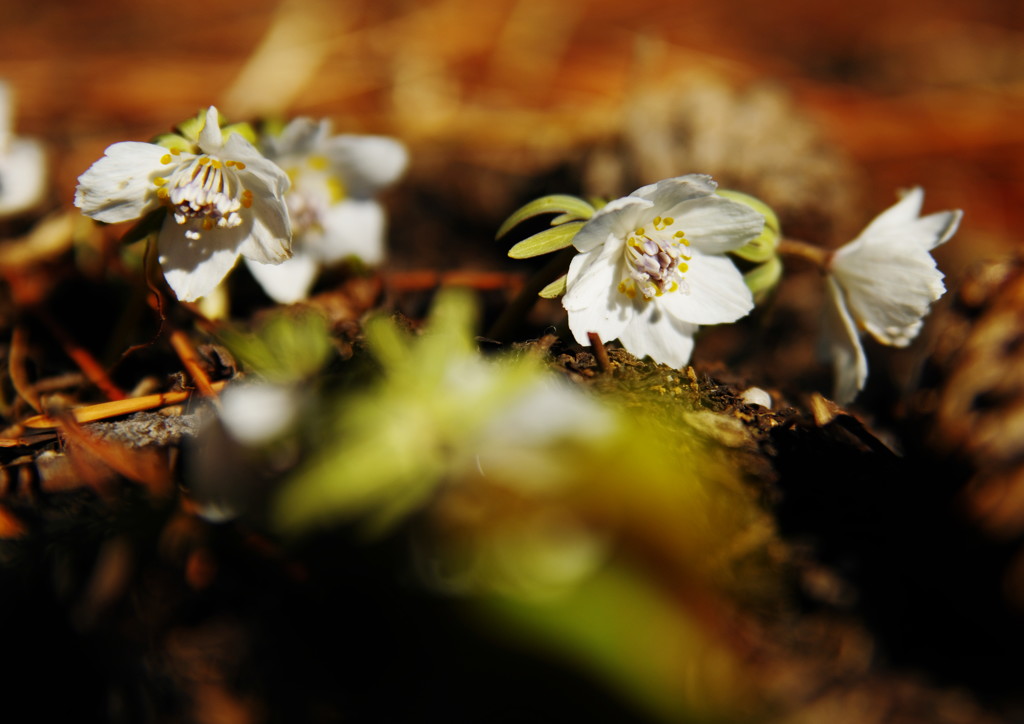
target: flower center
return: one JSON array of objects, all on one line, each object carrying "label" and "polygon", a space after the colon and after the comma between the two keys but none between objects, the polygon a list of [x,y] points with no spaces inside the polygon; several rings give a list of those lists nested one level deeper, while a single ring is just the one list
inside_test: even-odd
[{"label": "flower center", "polygon": [[685,294],[689,291],[684,278],[691,257],[683,253],[690,244],[681,230],[672,231],[670,227],[674,224],[674,218],[658,216],[652,220],[653,231],[642,227],[635,229],[626,239],[625,256],[627,275],[618,285],[618,290],[633,300],[638,293],[646,300],[661,296],[666,292],[680,291]]},{"label": "flower center", "polygon": [[327,158],[319,155],[311,155],[291,165],[283,166],[291,182],[291,186],[285,198],[287,203],[292,224],[293,233],[300,235],[309,232],[322,232],[324,220],[328,210],[346,197],[346,190],[342,181],[332,172]]},{"label": "flower center", "polygon": [[[200,221],[201,229],[232,228],[241,225],[242,221],[239,211],[252,205],[252,192],[243,188],[238,172],[246,167],[244,163],[231,160],[222,161],[215,157],[203,154],[187,160],[181,159],[168,177],[154,177],[158,198],[170,208],[177,223],[183,225],[194,219]],[[160,160],[169,166],[181,152],[173,149]],[[191,239],[198,239],[201,233],[197,228],[186,231],[186,236]]]}]

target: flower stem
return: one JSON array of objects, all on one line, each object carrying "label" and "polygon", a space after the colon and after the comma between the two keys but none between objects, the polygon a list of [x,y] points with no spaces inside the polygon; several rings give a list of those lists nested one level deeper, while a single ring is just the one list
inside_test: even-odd
[{"label": "flower stem", "polygon": [[570,262],[577,250],[571,246],[553,255],[552,259],[529,279],[517,295],[504,310],[485,335],[490,339],[502,342],[510,341],[515,325],[519,323],[536,302],[538,293],[549,283],[567,270]]},{"label": "flower stem", "polygon": [[806,259],[823,270],[827,270],[832,255],[831,251],[822,248],[802,241],[785,238],[781,240],[777,249],[780,254],[792,256],[797,256]]}]

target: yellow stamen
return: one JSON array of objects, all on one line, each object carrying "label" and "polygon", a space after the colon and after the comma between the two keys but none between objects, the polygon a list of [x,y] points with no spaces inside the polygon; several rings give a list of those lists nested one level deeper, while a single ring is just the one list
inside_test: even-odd
[{"label": "yellow stamen", "polygon": [[163,155],[159,161],[163,164],[167,164],[171,163],[172,158],[170,154],[169,153],[167,154]]}]

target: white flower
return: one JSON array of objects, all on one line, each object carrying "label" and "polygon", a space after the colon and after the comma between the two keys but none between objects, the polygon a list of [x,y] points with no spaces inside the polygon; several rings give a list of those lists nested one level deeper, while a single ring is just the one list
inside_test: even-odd
[{"label": "white flower", "polygon": [[398,141],[387,137],[350,135],[331,136],[331,122],[299,118],[289,122],[280,135],[264,137],[264,152],[290,175],[292,185],[286,196],[295,236],[292,259],[276,267],[248,263],[249,269],[268,295],[279,303],[291,303],[306,297],[321,267],[354,256],[371,265],[380,263],[384,256],[385,215],[375,196],[379,190],[396,180],[404,170],[408,159],[405,149]]},{"label": "white flower", "polygon": [[10,89],[6,83],[0,81],[0,217],[9,216],[31,209],[42,200],[46,189],[46,166],[45,155],[42,145],[35,140],[16,137],[13,133],[13,107]]},{"label": "white flower", "polygon": [[120,142],[109,147],[102,158],[80,176],[74,203],[87,215],[101,222],[114,223],[139,218],[163,205],[169,210],[158,238],[159,259],[169,285],[181,301],[192,301],[211,292],[233,267],[240,255],[263,264],[277,264],[290,257],[291,229],[284,194],[290,184],[285,173],[236,132],[223,139],[216,108],[211,106],[198,137],[196,153],[140,142]]},{"label": "white flower", "polygon": [[857,238],[836,251],[830,258],[828,283],[829,301],[826,307],[826,333],[825,346],[834,360],[836,378],[834,397],[841,404],[852,401],[863,387],[867,376],[867,362],[860,340],[861,330],[865,330],[883,344],[904,348],[918,334],[931,305],[944,293],[943,275],[937,268],[930,251],[949,239],[957,229],[963,213],[959,210],[939,212],[920,218],[923,192],[919,186],[905,194],[901,200],[874,219]]},{"label": "white flower", "polygon": [[618,338],[625,348],[637,356],[649,355],[656,361],[678,367],[690,360],[694,334],[700,325],[734,322],[753,309],[752,295],[738,269],[724,253],[741,247],[760,234],[765,218],[747,206],[714,195],[716,185],[709,176],[692,174],[648,185],[601,208],[579,231],[572,242],[580,252],[571,262],[563,304],[567,310],[569,326],[578,342],[588,344],[587,332],[595,332],[605,341]]}]

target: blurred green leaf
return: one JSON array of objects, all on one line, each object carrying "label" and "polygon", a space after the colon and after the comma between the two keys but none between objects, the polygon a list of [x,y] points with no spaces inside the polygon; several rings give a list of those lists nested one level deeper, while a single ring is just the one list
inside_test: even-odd
[{"label": "blurred green leaf", "polygon": [[320,313],[310,309],[292,308],[280,310],[263,323],[254,333],[230,329],[219,331],[218,337],[237,359],[252,371],[272,382],[285,383],[301,381],[309,378],[323,368],[332,350],[332,345],[327,321]]}]

